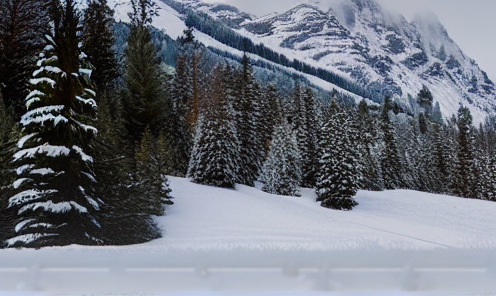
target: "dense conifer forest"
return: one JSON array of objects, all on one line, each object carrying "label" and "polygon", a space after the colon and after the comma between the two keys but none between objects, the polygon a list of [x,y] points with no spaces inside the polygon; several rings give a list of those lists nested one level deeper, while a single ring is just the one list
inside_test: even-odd
[{"label": "dense conifer forest", "polygon": [[[151,26],[152,18],[161,13],[152,0],[131,0],[130,24],[116,23],[106,0],[91,0],[85,11],[79,11],[74,0],[0,0],[0,247],[37,247],[74,244],[89,245],[121,245],[145,242],[162,236],[153,216],[162,216],[174,203],[174,192],[169,187],[167,176],[186,177],[196,183],[234,189],[236,184],[255,186],[255,182],[263,182],[262,190],[272,194],[299,196],[301,187],[316,189],[317,202],[326,208],[351,211],[358,203],[352,199],[358,190],[380,190],[409,189],[496,202],[496,119],[489,117],[476,128],[468,108],[460,106],[457,116],[443,119],[429,89],[425,87],[417,94],[410,94],[410,105],[406,111],[387,95],[381,97],[330,72],[311,68],[298,61],[288,62],[287,58],[226,30],[216,30],[213,37],[247,53],[241,58],[207,48],[194,39],[193,29],[204,31],[218,28],[206,15],[190,13],[186,23],[191,27],[176,41]],[[364,99],[358,103],[336,90],[327,93],[300,76],[250,60],[248,53],[257,54],[266,59],[324,79],[361,96],[376,99],[380,104]]]}]

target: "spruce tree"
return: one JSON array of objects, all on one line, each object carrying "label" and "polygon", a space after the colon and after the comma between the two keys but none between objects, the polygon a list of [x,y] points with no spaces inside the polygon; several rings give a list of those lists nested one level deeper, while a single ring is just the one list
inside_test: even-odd
[{"label": "spruce tree", "polygon": [[83,55],[79,46],[80,40],[79,13],[75,10],[73,1],[69,0],[62,4],[57,0],[52,0],[50,8],[52,23],[52,30],[47,36],[47,45],[37,64],[40,68],[34,74],[34,78],[30,80],[32,91],[26,98],[27,112],[21,117],[22,136],[19,140],[12,161],[16,167],[17,179],[12,185],[14,191],[8,202],[8,210],[17,212],[15,232],[6,240],[6,244],[11,247],[21,246],[36,247],[51,245],[84,244],[98,244],[103,242],[100,238],[102,229],[96,217],[103,201],[95,195],[96,178],[93,169],[93,153],[95,146],[95,138],[97,131],[93,126],[96,111],[95,94],[88,82],[89,71],[81,59]]},{"label": "spruce tree", "polygon": [[222,70],[220,66],[216,66],[211,72],[204,104],[196,128],[197,129],[188,172],[188,176],[195,183],[227,188],[235,188],[236,170],[238,168],[239,150],[237,136],[234,124],[233,111],[230,107],[226,97],[225,86],[223,83]]},{"label": "spruce tree", "polygon": [[237,172],[237,181],[242,184],[250,186],[254,186],[254,182],[258,177],[264,152],[262,138],[259,133],[261,120],[260,99],[261,98],[258,84],[255,79],[248,57],[245,54],[242,61],[242,68],[239,79],[239,91],[237,99],[233,106],[236,118],[236,128],[240,145],[240,153],[239,166]]},{"label": "spruce tree", "polygon": [[475,180],[473,180],[474,162],[472,150],[472,141],[470,133],[470,129],[472,122],[472,116],[468,108],[461,106],[458,111],[457,123],[458,129],[458,149],[455,169],[451,185],[451,193],[457,196],[468,198],[472,198],[474,195],[473,189]]},{"label": "spruce tree", "polygon": [[176,123],[178,134],[179,145],[187,152],[188,156],[192,147],[193,139],[195,133],[195,129],[200,110],[200,100],[203,76],[203,72],[200,68],[203,61],[203,48],[199,42],[195,40],[192,29],[187,29],[179,39],[180,46],[176,58],[176,72],[172,87],[172,99],[173,109],[178,119]]},{"label": "spruce tree", "polygon": [[[141,243],[160,237],[162,233],[151,216],[163,212],[163,203],[157,204],[154,199],[143,198],[147,192],[161,185],[163,181],[153,182],[148,189],[137,185],[138,171],[137,167],[144,167],[136,163],[134,147],[130,142],[122,115],[123,111],[118,99],[113,103],[118,105],[111,108],[109,100],[104,96],[100,100],[98,107],[98,119],[96,123],[98,130],[98,148],[94,153],[95,165],[95,173],[99,182],[96,188],[98,195],[104,197],[105,204],[101,206],[98,215],[98,221],[104,230],[103,237],[105,244],[122,245]],[[156,176],[151,174],[152,178]]]},{"label": "spruce tree", "polygon": [[317,199],[323,207],[340,210],[350,210],[358,204],[353,198],[358,190],[358,163],[355,139],[357,131],[353,131],[349,116],[337,108],[337,103],[333,100],[331,103],[331,116],[322,128],[320,144],[322,151],[322,155],[319,163],[320,165],[316,187]]},{"label": "spruce tree", "polygon": [[84,12],[83,33],[83,51],[87,56],[87,61],[94,67],[91,78],[97,90],[101,93],[106,93],[106,91],[111,85],[115,79],[119,77],[118,64],[113,50],[114,40],[112,26],[114,25],[113,12],[108,5],[107,0],[90,0],[87,7]]},{"label": "spruce tree", "polygon": [[296,132],[301,159],[302,171],[302,187],[312,187],[315,185],[316,177],[316,172],[318,165],[317,153],[316,114],[316,104],[313,92],[311,88],[307,86],[302,86],[297,80],[292,98],[293,112],[293,125]]},{"label": "spruce tree", "polygon": [[156,8],[153,2],[145,0],[132,0],[133,13],[130,13],[131,23],[131,31],[128,38],[128,43],[125,51],[126,63],[124,71],[124,86],[121,95],[127,121],[126,125],[130,135],[134,141],[140,142],[145,130],[147,126],[156,134],[159,129],[160,123],[163,118],[165,102],[165,94],[164,77],[157,55],[157,50],[152,42],[152,38],[149,26],[152,20],[152,17],[156,15]]},{"label": "spruce tree", "polygon": [[28,93],[26,86],[33,73],[37,68],[33,61],[35,61],[39,52],[41,52],[45,44],[44,36],[48,27],[48,5],[49,0],[0,0],[0,85],[3,85],[2,90],[3,97],[7,108],[13,108],[16,121],[25,111],[24,99]]},{"label": "spruce tree", "polygon": [[435,192],[440,193],[448,193],[449,176],[447,164],[446,145],[446,140],[442,131],[443,124],[434,124],[433,141],[433,160],[434,172],[437,177],[437,181],[438,187],[434,189]]},{"label": "spruce tree", "polygon": [[378,155],[375,150],[376,150],[378,140],[377,121],[375,117],[369,112],[369,108],[366,101],[364,99],[359,103],[357,115],[359,135],[358,141],[359,143],[359,151],[360,159],[359,157],[360,179],[360,189],[379,191],[383,189],[383,182],[381,176]]},{"label": "spruce tree", "polygon": [[262,171],[261,180],[264,184],[262,190],[269,193],[274,194],[292,196],[300,196],[299,185],[301,181],[300,159],[297,141],[295,132],[291,128],[285,120],[280,125],[276,127],[273,133],[272,140],[267,158],[264,163]]},{"label": "spruce tree", "polygon": [[264,148],[264,157],[266,158],[269,152],[273,134],[276,127],[280,124],[281,118],[283,118],[282,102],[282,98],[274,84],[270,83],[265,86],[262,92],[263,97],[262,114],[263,123],[263,128],[261,132],[262,140]]},{"label": "spruce tree", "polygon": [[164,205],[168,204],[172,204],[170,193],[171,191],[168,186],[168,181],[165,170],[164,164],[162,160],[163,154],[158,154],[164,150],[160,146],[165,145],[163,135],[160,143],[154,138],[149,128],[147,127],[141,141],[136,150],[136,170],[135,174],[138,199],[144,199],[139,203],[147,206],[141,211],[154,215],[160,216],[164,214]]},{"label": "spruce tree", "polygon": [[385,189],[397,189],[403,186],[401,163],[399,157],[394,128],[389,117],[390,103],[390,98],[386,96],[381,115],[381,127],[383,134],[384,147],[381,158],[381,165],[382,177]]}]

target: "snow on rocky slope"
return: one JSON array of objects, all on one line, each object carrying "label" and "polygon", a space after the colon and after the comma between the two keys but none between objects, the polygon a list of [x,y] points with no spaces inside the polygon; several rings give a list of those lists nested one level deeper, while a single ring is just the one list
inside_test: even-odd
[{"label": "snow on rocky slope", "polygon": [[[240,11],[235,7],[223,4],[210,4],[197,0],[173,0],[190,9],[207,14],[258,44],[262,43],[269,48],[292,59],[297,59],[315,67],[321,67],[341,75],[364,86],[380,100],[385,93],[391,93],[397,99],[408,105],[408,95],[415,97],[422,85],[426,85],[433,93],[435,101],[439,103],[444,116],[449,117],[457,112],[460,105],[468,106],[472,113],[475,124],[483,121],[487,114],[496,114],[496,89],[494,84],[478,66],[476,62],[465,55],[450,37],[435,15],[424,14],[409,22],[401,15],[385,10],[373,0],[357,0],[341,1],[342,4],[325,11],[316,6],[308,4],[301,4],[282,14],[272,14],[259,18]],[[176,11],[160,0],[156,2],[161,7],[160,16],[154,19],[153,25],[163,30],[174,39],[180,36],[186,27],[184,23],[186,16]],[[239,51],[217,41],[205,34],[195,31],[195,35],[199,41],[209,46],[238,55],[243,54]],[[131,11],[129,0],[109,0],[109,4],[116,12],[116,20],[128,21],[127,13]],[[321,79],[304,74],[311,82],[325,89],[342,89]],[[254,60],[263,59],[255,55],[250,55]]]},{"label": "snow on rocky slope", "polygon": [[304,189],[302,197],[288,197],[267,194],[258,189],[238,185],[236,191],[194,184],[183,178],[170,178],[175,204],[167,209],[166,216],[157,218],[160,225],[164,229],[163,238],[139,245],[116,247],[86,247],[76,246],[45,248],[40,250],[16,249],[0,250],[0,291],[49,291],[59,293],[80,292],[93,293],[128,292],[155,293],[167,291],[295,291],[307,296],[309,291],[352,291],[361,290],[387,292],[410,291],[428,291],[465,293],[495,291],[496,255],[496,203],[409,191],[359,192],[356,199],[360,204],[351,212],[343,212],[319,207],[312,190]]},{"label": "snow on rocky slope", "polygon": [[440,103],[442,113],[447,117],[455,114],[461,104],[469,107],[477,122],[484,119],[487,114],[495,114],[496,102],[496,89],[494,84],[478,66],[476,62],[465,55],[450,37],[435,15],[423,14],[410,23],[401,15],[385,10],[373,0],[356,0],[342,1],[327,12],[309,4],[301,4],[282,14],[273,14],[259,18],[255,18],[232,7],[222,4],[207,4],[198,0],[178,1],[194,10],[203,12],[224,23],[256,43],[261,43],[291,59],[295,58],[313,66],[330,70],[359,83],[376,94],[376,99],[380,99],[387,91],[408,105],[408,95],[415,96],[424,84],[432,91],[436,102]]}]

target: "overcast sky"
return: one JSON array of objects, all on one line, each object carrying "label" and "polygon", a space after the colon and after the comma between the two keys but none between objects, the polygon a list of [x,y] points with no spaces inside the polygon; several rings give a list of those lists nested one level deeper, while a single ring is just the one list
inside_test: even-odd
[{"label": "overcast sky", "polygon": [[[376,0],[384,7],[391,10],[399,12],[410,21],[416,13],[427,11],[431,11],[435,13],[448,32],[450,36],[460,47],[464,53],[475,60],[483,70],[487,72],[490,79],[496,83],[496,0]],[[283,12],[297,4],[303,2],[316,2],[313,0],[202,0],[209,3],[218,2],[227,3],[237,7],[241,10],[257,16],[262,16],[274,12]],[[340,0],[320,0],[321,3],[335,2]]]}]

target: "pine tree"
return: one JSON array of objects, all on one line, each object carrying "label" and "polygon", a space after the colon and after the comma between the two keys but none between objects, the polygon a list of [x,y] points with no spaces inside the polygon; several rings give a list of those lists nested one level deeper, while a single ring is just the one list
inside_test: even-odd
[{"label": "pine tree", "polygon": [[299,185],[301,181],[300,159],[296,135],[286,121],[275,128],[273,135],[269,153],[263,166],[261,180],[264,184],[262,190],[269,193],[274,194],[292,196],[300,196]]},{"label": "pine tree", "polygon": [[390,98],[386,97],[382,111],[381,118],[381,128],[383,132],[384,149],[381,158],[381,168],[384,185],[386,189],[397,189],[403,187],[401,164],[398,153],[394,128],[389,117],[390,103]]},{"label": "pine tree", "polygon": [[104,93],[111,85],[115,79],[119,77],[118,64],[112,47],[115,43],[113,35],[112,27],[114,23],[113,12],[108,5],[107,0],[90,0],[87,8],[84,12],[83,33],[83,51],[87,56],[87,60],[94,68],[91,79],[99,92]]},{"label": "pine tree", "polygon": [[442,125],[438,124],[434,124],[433,145],[433,158],[434,173],[437,177],[437,181],[438,187],[434,189],[435,192],[440,193],[447,193],[449,181],[449,175],[447,165],[447,160],[446,149],[445,145],[446,140],[443,136],[442,129],[441,131]]},{"label": "pine tree", "polygon": [[0,85],[3,85],[2,90],[3,97],[7,108],[13,108],[15,115],[15,120],[18,120],[25,111],[24,99],[28,93],[26,87],[28,82],[36,68],[34,62],[45,45],[45,41],[43,37],[48,26],[48,12],[47,5],[50,0],[0,0]]},{"label": "pine tree", "polygon": [[264,152],[262,138],[259,133],[260,129],[261,116],[260,103],[260,97],[259,87],[253,75],[253,71],[247,56],[245,55],[242,61],[242,69],[239,81],[239,90],[238,97],[233,106],[236,116],[236,128],[240,145],[240,153],[239,166],[237,172],[237,179],[239,183],[250,186],[254,186],[254,182],[258,177]]},{"label": "pine tree", "polygon": [[358,163],[355,139],[357,137],[352,134],[357,132],[353,130],[347,114],[337,108],[337,103],[333,100],[331,103],[331,116],[322,128],[322,137],[320,141],[320,146],[323,152],[319,163],[320,165],[316,187],[317,199],[323,207],[340,210],[350,210],[358,204],[353,198],[358,190],[358,172],[357,167]]},{"label": "pine tree", "polygon": [[316,132],[317,128],[316,119],[316,103],[314,93],[310,87],[307,86],[302,89],[300,108],[302,122],[300,123],[302,126],[300,134],[300,141],[299,142],[302,160],[302,186],[312,188],[315,186],[316,180],[316,175],[318,168],[317,147],[318,141]]},{"label": "pine tree", "polygon": [[234,125],[233,111],[230,108],[226,97],[225,86],[223,83],[222,70],[220,66],[216,66],[210,74],[209,87],[196,129],[197,129],[189,168],[188,169],[188,176],[194,182],[201,184],[227,188],[234,188],[239,156],[239,149],[236,131]]},{"label": "pine tree", "polygon": [[[94,154],[95,164],[95,173],[99,182],[96,189],[98,195],[104,197],[105,204],[101,206],[98,215],[98,221],[104,230],[102,234],[105,244],[118,245],[125,245],[141,243],[160,237],[162,230],[158,228],[150,214],[163,213],[163,204],[156,204],[153,199],[142,198],[150,188],[144,188],[136,185],[138,167],[135,157],[134,145],[130,143],[123,117],[123,111],[118,99],[111,103],[117,106],[110,107],[111,102],[104,96],[100,100],[98,107],[98,119],[96,123],[99,132],[97,140],[99,145]],[[162,185],[162,179],[150,185],[154,187]]]},{"label": "pine tree", "polygon": [[276,126],[280,125],[283,116],[282,103],[282,99],[275,85],[270,82],[263,90],[263,101],[262,110],[263,128],[260,134],[264,137],[263,141],[264,149],[264,153],[265,159],[269,152],[273,134]]},{"label": "pine tree", "polygon": [[474,162],[472,150],[472,141],[470,133],[470,129],[472,122],[472,116],[468,108],[461,106],[458,111],[457,123],[458,129],[458,149],[455,169],[451,185],[451,193],[457,196],[469,198],[472,198],[474,193],[472,190],[474,186],[473,173],[473,162]]},{"label": "pine tree", "polygon": [[90,87],[88,79],[89,70],[85,68],[84,63],[80,58],[82,54],[78,45],[80,41],[79,13],[75,10],[73,1],[69,0],[63,5],[57,0],[51,0],[52,32],[47,35],[47,45],[38,62],[39,70],[35,72],[31,82],[33,89],[26,99],[27,112],[22,117],[20,124],[23,128],[22,137],[18,142],[18,150],[13,156],[13,164],[17,166],[17,179],[12,186],[15,192],[9,199],[8,209],[17,212],[15,234],[6,241],[8,246],[18,246],[35,247],[50,245],[83,244],[98,244],[102,242],[99,236],[102,230],[95,216],[103,202],[95,194],[96,179],[93,170],[93,159],[91,155],[95,147],[95,138],[97,131],[93,126],[96,111],[95,94]]},{"label": "pine tree", "polygon": [[195,40],[192,29],[187,29],[179,39],[180,45],[176,59],[176,75],[173,84],[174,107],[179,117],[182,130],[186,128],[185,135],[187,148],[191,148],[192,142],[192,138],[195,132],[195,126],[198,120],[200,104],[201,86],[202,75],[200,68],[203,58],[203,48],[199,42]]},{"label": "pine tree", "polygon": [[164,205],[167,204],[171,205],[172,203],[170,194],[171,190],[169,189],[164,164],[161,158],[164,155],[159,154],[159,150],[164,150],[160,146],[164,145],[163,138],[160,143],[155,139],[154,139],[149,128],[147,127],[140,143],[137,147],[136,154],[136,175],[137,198],[144,200],[139,203],[147,206],[147,208],[141,210],[150,214],[160,216],[164,214]]},{"label": "pine tree", "polygon": [[124,87],[122,93],[122,100],[127,120],[127,127],[130,135],[134,141],[140,142],[146,127],[149,126],[153,133],[157,133],[164,114],[165,98],[164,76],[157,58],[157,51],[153,43],[149,27],[152,17],[156,15],[156,8],[153,2],[146,0],[132,0],[133,13],[130,14],[131,21],[131,31],[128,38],[128,44],[125,50],[126,63],[124,73]]},{"label": "pine tree", "polygon": [[375,147],[377,146],[378,138],[377,124],[374,116],[369,113],[369,108],[366,101],[364,99],[359,103],[357,115],[359,135],[358,141],[359,143],[359,151],[360,159],[359,157],[360,179],[359,189],[379,191],[383,189],[383,183],[380,172],[379,161],[377,157],[379,153],[375,153]]}]

